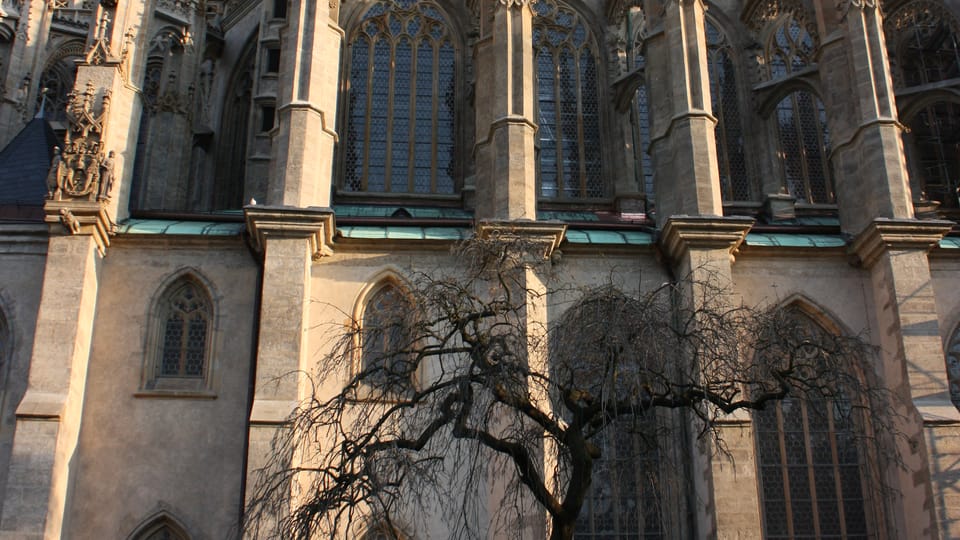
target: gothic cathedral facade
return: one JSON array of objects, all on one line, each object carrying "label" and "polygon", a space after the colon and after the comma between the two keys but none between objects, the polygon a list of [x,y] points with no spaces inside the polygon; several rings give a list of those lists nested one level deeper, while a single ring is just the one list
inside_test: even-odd
[{"label": "gothic cathedral facade", "polygon": [[[872,462],[868,452],[841,453],[833,429],[787,413],[727,416],[720,425],[729,455],[698,460],[686,480],[689,522],[680,528],[641,508],[643,492],[607,490],[607,503],[592,506],[579,538],[960,538],[960,15],[958,0],[4,0],[0,4],[0,362],[0,539],[210,539],[235,537],[254,475],[303,390],[297,376],[325,346],[324,329],[360,319],[391,284],[411,273],[459,264],[449,248],[477,231],[501,230],[547,240],[555,266],[580,287],[600,286],[612,279],[640,291],[686,274],[721,279],[746,304],[792,303],[826,331],[863,335],[878,349],[875,377],[898,397],[901,466]],[[411,521],[410,538],[446,538],[442,522]],[[881,469],[891,490],[873,489],[860,472]],[[536,525],[513,536],[536,539]]]}]

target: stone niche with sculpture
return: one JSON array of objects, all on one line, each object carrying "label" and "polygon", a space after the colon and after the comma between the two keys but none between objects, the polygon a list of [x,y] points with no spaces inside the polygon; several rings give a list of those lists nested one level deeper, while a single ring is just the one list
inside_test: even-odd
[{"label": "stone niche with sculpture", "polygon": [[90,82],[84,91],[71,92],[67,110],[68,127],[63,148],[56,147],[47,180],[49,200],[72,200],[104,201],[110,198],[113,187],[114,152],[104,148],[106,119],[109,112],[110,92],[106,90],[99,99],[94,85]]}]

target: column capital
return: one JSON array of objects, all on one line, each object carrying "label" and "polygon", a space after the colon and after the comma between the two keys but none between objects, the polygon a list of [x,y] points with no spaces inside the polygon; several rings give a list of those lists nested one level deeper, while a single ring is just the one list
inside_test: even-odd
[{"label": "column capital", "polygon": [[928,251],[938,244],[941,239],[952,229],[953,223],[948,221],[938,220],[925,221],[877,218],[855,237],[850,246],[849,251],[856,256],[860,264],[866,268],[872,267],[884,253],[890,250],[911,250]]},{"label": "column capital", "polygon": [[75,200],[47,200],[44,206],[45,219],[51,234],[88,236],[92,236],[96,243],[99,252],[103,255],[110,244],[110,237],[114,232],[115,225],[110,218],[105,201]]},{"label": "column capital", "polygon": [[667,221],[660,234],[660,246],[664,254],[672,261],[679,261],[690,249],[727,249],[732,259],[754,224],[756,220],[746,217],[679,216],[671,216]]},{"label": "column capital", "polygon": [[507,221],[485,220],[476,223],[476,233],[479,238],[485,239],[498,238],[508,241],[527,242],[537,247],[537,254],[541,253],[538,249],[542,248],[542,256],[546,261],[551,257],[564,239],[567,228],[566,224],[558,222],[528,221]]},{"label": "column capital", "polygon": [[244,210],[245,220],[252,245],[257,252],[264,252],[268,238],[298,238],[309,239],[314,260],[332,254],[333,238],[335,231],[335,215],[332,209],[319,207],[301,208],[281,206],[246,206]]}]

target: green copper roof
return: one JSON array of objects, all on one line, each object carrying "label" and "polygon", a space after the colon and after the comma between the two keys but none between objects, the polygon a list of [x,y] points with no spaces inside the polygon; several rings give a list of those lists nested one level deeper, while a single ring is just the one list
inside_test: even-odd
[{"label": "green copper roof", "polygon": [[568,229],[566,235],[565,239],[572,244],[613,245],[652,245],[654,242],[652,233],[637,231],[615,231],[593,230]]},{"label": "green copper roof", "polygon": [[129,219],[118,225],[118,233],[125,234],[166,235],[222,236],[240,236],[245,229],[245,223],[231,222],[189,221],[177,221],[153,219]]},{"label": "green copper roof", "polygon": [[784,247],[800,247],[821,248],[842,247],[846,246],[846,242],[840,235],[804,234],[749,233],[746,238],[746,244],[753,246]]},{"label": "green copper roof", "polygon": [[396,213],[405,211],[411,218],[420,219],[473,219],[472,214],[461,209],[455,208],[431,207],[399,206],[353,205],[335,205],[333,208],[338,218],[347,217],[389,218],[396,217]]},{"label": "green copper roof", "polygon": [[950,249],[960,249],[960,237],[951,237],[943,237],[939,243],[939,248]]},{"label": "green copper roof", "polygon": [[381,239],[404,240],[435,240],[456,241],[466,239],[471,233],[471,229],[452,227],[417,227],[395,226],[339,226],[338,231],[342,237],[353,239]]}]

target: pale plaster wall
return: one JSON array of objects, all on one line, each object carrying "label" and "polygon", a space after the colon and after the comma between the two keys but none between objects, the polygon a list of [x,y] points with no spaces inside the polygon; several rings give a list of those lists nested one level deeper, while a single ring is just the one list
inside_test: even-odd
[{"label": "pale plaster wall", "polygon": [[[115,242],[104,262],[79,447],[73,466],[75,472],[70,509],[72,538],[126,538],[142,520],[164,508],[185,524],[194,539],[225,538],[237,521],[241,500],[250,371],[257,289],[257,265],[239,238],[215,242],[163,240]],[[216,399],[135,397],[141,384],[150,303],[158,288],[173,274],[189,266],[211,284],[216,313],[213,335],[212,384]]]}]

